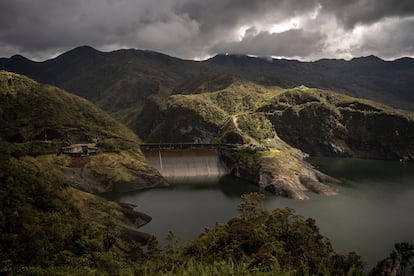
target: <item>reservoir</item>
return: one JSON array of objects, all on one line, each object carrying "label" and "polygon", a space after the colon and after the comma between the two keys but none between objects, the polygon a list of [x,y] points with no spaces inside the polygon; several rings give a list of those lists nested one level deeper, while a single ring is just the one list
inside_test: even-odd
[{"label": "reservoir", "polygon": [[307,160],[320,170],[342,181],[342,183],[334,186],[341,192],[338,196],[323,196],[309,193],[311,200],[299,201],[275,196],[262,191],[250,183],[235,179],[228,175],[198,177],[194,176],[176,178],[172,176],[168,179],[173,183],[170,187],[117,195],[116,200],[137,205],[137,209],[151,216],[154,220],[140,229],[144,232],[155,234],[162,243],[171,230],[184,241],[198,236],[206,227],[211,228],[217,223],[226,222],[237,214],[236,208],[241,194],[258,191],[266,194],[265,206],[270,210],[277,208],[292,207],[301,216],[314,218],[322,234],[330,239],[335,250],[340,253],[354,251],[363,257],[370,268],[390,253],[395,243],[400,242],[414,243],[414,163],[404,163],[389,161],[329,158],[311,158]]}]

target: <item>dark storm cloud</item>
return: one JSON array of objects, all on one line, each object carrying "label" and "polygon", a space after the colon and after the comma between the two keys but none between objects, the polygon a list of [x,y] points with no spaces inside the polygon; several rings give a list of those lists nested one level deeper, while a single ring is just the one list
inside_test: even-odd
[{"label": "dark storm cloud", "polygon": [[153,0],[88,0],[56,1],[44,0],[17,0],[13,1],[1,1],[0,10],[7,11],[0,19],[0,40],[5,44],[11,45],[22,52],[33,53],[41,51],[54,50],[65,47],[70,48],[78,45],[89,44],[96,47],[104,45],[116,45],[151,49],[188,57],[196,56],[207,52],[209,44],[216,44],[217,40],[227,39],[230,32],[234,32],[241,24],[254,24],[259,22],[284,19],[301,12],[308,10],[316,5],[316,0],[305,1],[293,0],[268,0],[262,1],[240,0],[212,0],[208,1],[200,0],[173,0],[169,1]]},{"label": "dark storm cloud", "polygon": [[252,24],[252,22],[265,21],[282,20],[308,11],[317,7],[318,0],[262,0],[258,1],[246,0],[212,0],[208,1],[202,0],[195,0],[191,1],[187,1],[178,5],[177,10],[180,12],[189,14],[189,16],[196,19],[202,25],[202,30],[207,31],[223,28],[231,28],[235,26],[246,24]]},{"label": "dark storm cloud", "polygon": [[351,49],[351,53],[356,56],[375,54],[375,55],[387,58],[393,58],[410,55],[410,56],[414,56],[414,18],[409,18],[409,19],[398,21],[393,24],[381,24],[377,27],[375,32],[369,32],[365,33],[361,40],[359,45]]},{"label": "dark storm cloud", "polygon": [[414,0],[319,0],[323,10],[334,14],[342,24],[348,28],[352,28],[358,24],[367,24],[374,23],[388,17],[405,17],[414,15]]},{"label": "dark storm cloud", "polygon": [[278,33],[261,32],[255,33],[250,29],[240,42],[231,42],[215,46],[213,49],[214,52],[225,53],[250,54],[260,56],[284,56],[289,57],[302,56],[306,56],[321,50],[323,45],[324,37],[321,33],[309,32],[299,29],[293,29],[284,32]]},{"label": "dark storm cloud", "polygon": [[[339,24],[338,29],[343,25],[344,32],[351,32],[356,25],[369,26],[390,18],[401,18],[405,19],[414,14],[414,1],[371,0],[246,0],[72,0],[8,0],[0,2],[0,57],[17,53],[40,59],[80,45],[88,45],[105,50],[126,47],[149,49],[185,58],[204,57],[217,51],[233,53],[248,53],[258,55],[292,56],[305,58],[323,52],[332,38],[331,32],[337,27],[323,29],[319,22],[330,25],[323,18],[331,18]],[[389,26],[382,26],[379,34],[380,38],[390,37],[385,33],[391,29],[402,36],[390,48],[378,49],[377,53],[394,51],[402,54],[410,43],[414,44],[410,35],[404,39],[406,28],[398,29],[402,22],[391,22]],[[303,25],[281,33],[271,33],[271,26],[288,20],[293,17],[305,18]],[[370,48],[373,43],[370,39],[365,39],[360,45],[353,45],[351,50],[358,53]],[[256,33],[239,38],[240,29],[257,28]]]},{"label": "dark storm cloud", "polygon": [[112,44],[122,46],[139,47],[163,45],[176,46],[171,42],[181,41],[188,36],[198,32],[197,23],[184,14],[177,14],[173,12],[173,4],[159,0],[146,0],[142,1],[126,0],[73,0],[69,1],[59,0],[50,1],[46,0],[31,1],[27,0],[15,0],[13,1],[0,1],[0,8],[2,14],[0,21],[0,44],[13,46],[19,51],[27,53],[34,53],[44,51],[53,51],[87,44],[98,47]]}]

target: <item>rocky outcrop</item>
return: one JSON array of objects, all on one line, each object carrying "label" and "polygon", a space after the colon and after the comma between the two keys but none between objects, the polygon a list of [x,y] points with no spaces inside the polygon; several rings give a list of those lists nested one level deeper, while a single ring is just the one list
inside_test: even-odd
[{"label": "rocky outcrop", "polygon": [[307,191],[327,195],[337,195],[337,190],[323,183],[338,183],[339,181],[328,176],[316,170],[310,165],[291,153],[272,150],[258,151],[255,152],[244,149],[233,150],[229,149],[225,149],[220,151],[220,157],[234,176],[247,180],[274,194],[291,198],[303,200],[310,198],[306,193]]},{"label": "rocky outcrop", "polygon": [[122,215],[117,222],[117,226],[119,230],[120,234],[120,238],[124,241],[129,242],[139,242],[143,244],[147,244],[152,238],[153,240],[153,235],[148,234],[137,230],[138,228],[149,223],[152,219],[151,217],[141,212],[135,211],[134,209],[136,206],[132,204],[122,203],[116,203],[119,205]]},{"label": "rocky outcrop", "polygon": [[390,276],[404,275],[398,273],[401,272],[401,256],[397,255],[394,256],[391,256],[385,259],[378,263],[376,267],[373,269],[369,275]]},{"label": "rocky outcrop", "polygon": [[[167,182],[156,169],[152,168],[147,162],[142,161],[143,157],[136,153],[124,151],[117,153],[100,153],[94,156],[89,156],[88,158],[80,157],[70,157],[62,156],[61,166],[59,166],[59,171],[62,178],[73,186],[84,191],[92,193],[121,192],[129,192],[147,188],[168,186]],[[80,167],[72,167],[71,162],[67,159],[73,159],[75,158],[84,160]]]}]

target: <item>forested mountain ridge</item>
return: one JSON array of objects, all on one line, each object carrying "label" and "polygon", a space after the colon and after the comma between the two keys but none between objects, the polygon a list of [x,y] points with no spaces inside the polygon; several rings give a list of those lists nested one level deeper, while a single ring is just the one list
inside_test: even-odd
[{"label": "forested mountain ridge", "polygon": [[0,59],[0,64],[3,69],[23,74],[41,82],[55,85],[93,101],[117,119],[129,126],[136,124],[137,118],[142,111],[142,107],[148,97],[159,96],[164,98],[172,93],[184,81],[202,75],[230,75],[247,79],[259,84],[280,86],[284,88],[291,88],[302,85],[335,91],[360,98],[375,100],[401,109],[414,110],[414,59],[404,58],[392,61],[385,61],[373,56],[355,58],[349,61],[324,59],[313,62],[303,62],[292,60],[257,58],[239,55],[219,55],[200,62],[179,59],[155,52],[129,49],[110,52],[101,52],[87,46],[82,46],[69,51],[55,58],[41,62],[35,62],[20,56]]},{"label": "forested mountain ridge", "polygon": [[1,63],[4,65],[4,69],[26,75],[40,82],[58,86],[68,91],[90,100],[121,121],[128,124],[140,111],[143,103],[149,95],[159,94],[168,96],[178,80],[182,81],[184,73],[182,68],[191,67],[192,62],[184,61],[153,52],[130,50],[121,50],[108,53],[100,52],[90,47],[82,46],[67,52],[53,59],[42,62],[33,62],[21,56],[14,56],[9,59],[2,59]]}]

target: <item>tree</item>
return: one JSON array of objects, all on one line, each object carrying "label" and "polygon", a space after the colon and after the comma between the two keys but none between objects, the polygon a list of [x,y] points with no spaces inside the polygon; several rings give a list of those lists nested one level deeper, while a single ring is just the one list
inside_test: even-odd
[{"label": "tree", "polygon": [[403,243],[398,243],[394,245],[396,252],[401,259],[401,264],[400,275],[405,275],[407,266],[412,265],[414,264],[414,247],[413,245],[406,242],[401,242]]},{"label": "tree", "polygon": [[[394,250],[390,254],[390,256],[383,260],[378,263],[375,268],[370,271],[369,275],[382,275],[386,276],[391,275],[397,275],[401,276],[406,275],[406,268],[409,266],[414,264],[414,246],[406,242],[401,242],[403,243],[398,243],[394,245]],[[411,268],[414,270],[414,267]]]}]

